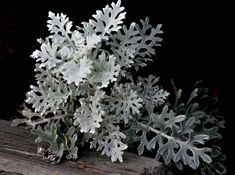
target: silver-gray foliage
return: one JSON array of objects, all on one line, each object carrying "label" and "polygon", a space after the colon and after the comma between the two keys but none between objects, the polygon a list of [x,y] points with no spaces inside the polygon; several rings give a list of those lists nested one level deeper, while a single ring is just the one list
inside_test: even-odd
[{"label": "silver-gray foliage", "polygon": [[[128,26],[122,24],[126,14],[120,0],[96,12],[88,22],[82,22],[81,26],[75,27],[66,15],[49,12],[49,18],[47,24],[50,35],[44,39],[39,39],[40,49],[33,52],[32,57],[37,63],[35,68],[37,85],[31,85],[25,103],[22,113],[26,118],[14,120],[14,124],[25,123],[32,127],[32,132],[38,136],[35,142],[48,142],[48,151],[58,158],[52,163],[58,163],[65,153],[67,159],[77,159],[78,145],[90,144],[90,148],[94,148],[110,157],[112,161],[123,161],[122,155],[127,148],[130,140],[140,143],[137,149],[140,155],[144,153],[145,149],[156,150],[156,159],[162,159],[167,165],[173,162],[182,170],[182,163],[196,170],[202,161],[206,164],[211,164],[212,160],[210,152],[212,148],[208,148],[205,143],[211,138],[210,129],[205,128],[199,131],[195,127],[200,124],[202,116],[197,117],[195,111],[188,112],[175,106],[170,105],[167,100],[169,93],[159,86],[159,77],[152,75],[141,77],[132,76],[133,72],[137,72],[141,67],[145,67],[155,53],[155,47],[160,45],[162,39],[158,36],[163,33],[160,24],[153,28],[148,19],[141,20],[140,24],[132,23]],[[197,114],[206,115],[198,112]]]}]

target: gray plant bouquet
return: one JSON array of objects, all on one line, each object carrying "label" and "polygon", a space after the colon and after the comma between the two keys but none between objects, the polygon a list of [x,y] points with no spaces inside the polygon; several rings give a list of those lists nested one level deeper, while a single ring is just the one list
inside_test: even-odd
[{"label": "gray plant bouquet", "polygon": [[112,162],[118,161],[123,162],[124,151],[133,143],[137,144],[136,148],[140,156],[147,150],[152,151],[156,154],[155,158],[161,160],[167,165],[174,163],[180,170],[185,164],[193,169],[201,168],[205,174],[225,174],[225,167],[220,163],[224,158],[219,146],[213,144],[222,137],[218,132],[219,127],[223,127],[224,120],[201,106],[197,100],[202,91],[196,85],[186,103],[180,102],[182,91],[174,86],[175,94],[174,104],[170,103],[168,99],[169,93],[162,88],[159,83],[159,77],[152,75],[145,77],[137,76],[138,70],[146,66],[148,62],[153,61],[151,57],[155,54],[155,48],[161,45],[161,24],[154,27],[149,23],[149,19],[141,20],[139,24],[131,23],[128,27],[122,23],[126,15],[120,1],[112,3],[97,11],[88,22],[82,22],[80,26],[75,27],[66,15],[49,12],[49,18],[47,25],[50,35],[44,39],[38,39],[41,48],[33,52],[31,56],[36,62],[35,66],[36,80],[37,84],[31,85],[22,111],[23,119],[14,119],[13,125],[25,123],[32,128],[32,133],[37,135],[36,143],[44,142],[48,143],[47,151],[52,155],[47,160],[53,163],[59,163],[62,157],[69,159],[78,159],[78,145],[89,145],[90,149],[94,149],[111,158]]}]

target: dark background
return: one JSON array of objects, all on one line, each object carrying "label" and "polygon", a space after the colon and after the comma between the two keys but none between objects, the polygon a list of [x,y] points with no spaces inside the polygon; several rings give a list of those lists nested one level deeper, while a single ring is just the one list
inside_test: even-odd
[{"label": "dark background", "polygon": [[[177,86],[183,88],[187,92],[191,89],[195,81],[203,79],[219,98],[219,105],[221,112],[225,117],[227,129],[222,131],[223,136],[222,145],[224,151],[228,158],[226,162],[228,170],[231,174],[232,168],[232,154],[233,144],[231,143],[234,139],[233,120],[235,116],[234,110],[235,106],[234,84],[235,76],[234,63],[232,63],[234,57],[231,53],[231,49],[234,42],[231,32],[234,21],[232,17],[231,4],[211,1],[203,2],[195,1],[175,3],[170,1],[150,0],[135,1],[133,0],[122,0],[122,4],[126,7],[127,14],[125,22],[127,24],[133,21],[138,22],[148,16],[154,27],[158,24],[163,24],[162,29],[164,31],[163,37],[162,47],[157,49],[157,55],[154,63],[149,65],[150,66],[141,73],[153,73],[161,76],[162,83],[168,88],[170,79],[173,78]],[[23,101],[30,84],[33,84],[34,75],[33,71],[34,63],[30,57],[31,53],[39,47],[35,39],[48,36],[46,24],[48,11],[57,12],[63,12],[69,16],[74,25],[79,25],[83,21],[87,21],[96,10],[103,8],[106,4],[110,4],[112,0],[93,0],[77,1],[68,0],[61,2],[57,0],[22,1],[12,0],[1,0],[0,3],[0,118],[9,119],[13,117],[16,110]]]}]

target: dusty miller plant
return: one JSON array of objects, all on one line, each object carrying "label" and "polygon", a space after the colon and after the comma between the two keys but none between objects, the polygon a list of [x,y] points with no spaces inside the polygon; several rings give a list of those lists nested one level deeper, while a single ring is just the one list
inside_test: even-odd
[{"label": "dusty miller plant", "polygon": [[[213,116],[200,109],[198,103],[192,101],[197,95],[198,88],[194,89],[187,104],[178,103],[182,93],[174,85],[176,98],[174,106],[167,100],[169,93],[159,86],[159,77],[152,75],[145,77],[137,77],[132,75],[147,64],[155,53],[155,47],[160,45],[162,39],[158,36],[163,33],[160,24],[153,28],[148,19],[141,20],[140,24],[132,23],[128,26],[122,24],[126,14],[120,0],[116,3],[113,3],[96,12],[88,22],[82,22],[81,26],[74,28],[72,23],[66,15],[49,12],[49,18],[47,25],[50,35],[44,39],[39,39],[40,49],[33,52],[31,56],[36,62],[36,85],[31,85],[22,112],[24,119],[14,119],[14,125],[25,123],[32,128],[32,132],[38,136],[36,143],[44,142],[48,143],[47,151],[51,154],[50,163],[59,163],[62,157],[69,159],[78,159],[78,145],[89,145],[91,149],[97,149],[103,155],[109,156],[112,162],[118,161],[123,162],[123,153],[131,142],[138,143],[137,150],[140,156],[147,150],[155,150],[156,158],[164,161],[168,165],[173,162],[180,169],[187,165],[194,169],[201,167],[203,171],[210,168],[222,174],[224,169],[223,165],[218,161],[214,162],[213,159],[223,155],[218,146],[211,146],[208,141],[222,137],[216,132],[220,126],[214,126],[206,129],[206,123],[213,123]],[[218,171],[217,165],[222,171]]]}]

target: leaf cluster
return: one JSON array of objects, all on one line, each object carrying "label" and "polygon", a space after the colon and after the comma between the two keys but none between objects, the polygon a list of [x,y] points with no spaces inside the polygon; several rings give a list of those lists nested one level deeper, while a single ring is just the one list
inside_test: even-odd
[{"label": "leaf cluster", "polygon": [[161,159],[168,165],[173,162],[180,169],[187,165],[194,169],[204,165],[210,168],[215,164],[214,157],[217,159],[220,155],[219,149],[215,149],[206,143],[213,139],[218,139],[222,136],[218,132],[218,126],[208,128],[206,124],[216,118],[199,108],[198,103],[192,102],[197,95],[197,88],[193,91],[187,104],[178,103],[182,92],[174,87],[176,99],[173,106],[168,100],[169,92],[165,91],[159,84],[159,77],[152,75],[145,77],[132,76],[141,68],[147,65],[155,53],[155,48],[161,45],[162,38],[158,35],[163,34],[160,24],[153,28],[148,19],[141,20],[140,24],[132,23],[128,26],[123,24],[126,14],[120,0],[97,11],[88,22],[83,22],[74,29],[73,24],[66,15],[49,12],[49,18],[47,24],[50,35],[44,39],[39,39],[40,49],[33,52],[31,56],[36,62],[35,69],[37,84],[30,86],[30,90],[26,95],[26,104],[21,112],[26,118],[13,120],[15,125],[25,123],[32,127],[32,133],[38,136],[35,142],[48,142],[47,150],[56,157],[51,163],[58,163],[64,155],[68,159],[76,159],[78,154],[78,144],[84,145],[89,144],[91,149],[96,149],[107,156],[111,157],[111,161],[123,161],[122,155],[132,141],[138,144],[137,151],[141,156],[146,149],[156,151],[155,159]]}]

